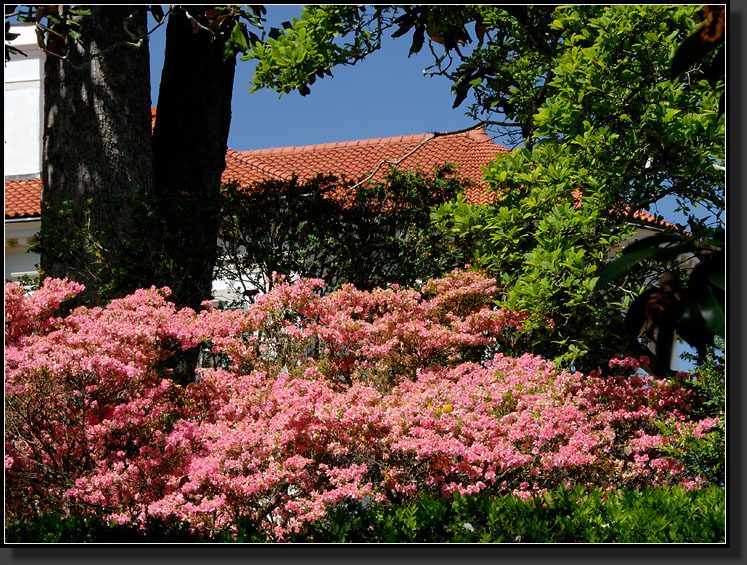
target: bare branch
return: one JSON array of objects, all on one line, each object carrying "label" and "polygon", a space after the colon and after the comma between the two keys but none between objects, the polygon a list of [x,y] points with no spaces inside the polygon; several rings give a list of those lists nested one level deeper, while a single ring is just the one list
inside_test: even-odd
[{"label": "bare branch", "polygon": [[50,55],[66,61],[74,68],[80,70],[86,68],[95,59],[106,55],[121,46],[127,46],[135,48],[142,47],[143,40],[152,34],[166,22],[167,18],[165,17],[151,29],[140,35],[135,34],[129,29],[127,19],[123,23],[125,30],[132,39],[131,41],[117,43],[104,50],[89,55],[88,60],[81,64],[75,64],[69,61],[69,49],[67,54],[61,55],[47,49],[44,44],[43,37],[44,31],[62,38],[64,35],[38,22],[35,23],[39,40],[38,45],[46,55]]},{"label": "bare branch", "polygon": [[[433,42],[429,38],[428,44],[431,52],[435,59],[435,63],[423,70],[424,76],[445,75],[453,63],[453,59],[448,51],[444,51],[443,55],[439,57],[436,53],[433,46]],[[441,64],[448,56],[449,62],[444,69]],[[427,72],[434,67],[439,71]]]},{"label": "bare branch", "polygon": [[437,137],[462,133],[463,133],[471,130],[478,126],[469,126],[469,127],[454,131],[448,132],[433,132],[430,136],[426,138],[404,155],[398,159],[392,160],[383,160],[378,163],[377,164],[374,169],[367,177],[350,187],[350,191],[367,182],[375,176],[382,166],[386,164],[397,165],[413,154],[423,146]]}]

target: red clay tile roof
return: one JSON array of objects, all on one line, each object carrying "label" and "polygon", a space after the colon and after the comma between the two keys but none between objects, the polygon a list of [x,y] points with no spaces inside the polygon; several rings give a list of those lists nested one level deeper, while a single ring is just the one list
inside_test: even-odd
[{"label": "red clay tile roof", "polygon": [[[459,176],[473,182],[467,193],[470,201],[480,204],[490,202],[493,196],[485,191],[487,184],[483,182],[480,168],[508,149],[497,144],[487,135],[483,125],[463,132],[450,134],[422,134],[300,146],[281,147],[246,151],[227,150],[225,171],[222,176],[223,182],[235,181],[244,187],[268,179],[286,180],[295,175],[302,180],[321,174],[331,174],[358,182],[369,178],[375,181],[382,180],[390,165],[402,170],[419,170],[432,173],[434,166],[448,162],[456,165]],[[40,217],[40,212],[41,179],[5,180],[5,219]],[[652,214],[640,211],[634,214],[634,218],[648,224],[660,224]],[[150,114],[155,121],[155,108]]]},{"label": "red clay tile roof", "polygon": [[[418,169],[431,173],[435,165],[454,164],[460,177],[473,181],[474,185],[467,191],[472,202],[487,203],[491,197],[485,192],[486,184],[481,181],[482,173],[479,169],[507,149],[493,142],[481,126],[464,132],[452,134],[425,134],[371,139],[303,146],[296,146],[244,151],[227,150],[225,170],[222,177],[223,182],[237,181],[242,186],[269,179],[286,180],[295,175],[302,179],[314,177],[320,174],[333,174],[348,180],[359,181],[373,174],[371,180],[382,180],[391,162],[398,162],[396,167],[402,170]],[[41,184],[39,179],[21,181],[11,180],[5,181],[6,206],[5,218],[19,218],[39,216]],[[155,109],[151,115],[155,119]]]},{"label": "red clay tile roof", "polygon": [[457,172],[461,178],[469,179],[474,184],[466,193],[471,201],[482,204],[490,201],[491,197],[485,191],[487,185],[482,182],[480,167],[485,166],[499,154],[509,150],[492,141],[481,125],[465,132],[450,134],[423,134],[301,146],[282,147],[247,151],[227,151],[226,169],[223,175],[224,182],[236,181],[243,185],[266,179],[288,180],[295,174],[300,179],[307,179],[322,174],[330,174],[356,182],[366,180],[381,181],[391,165],[403,171],[419,169],[430,174],[436,165],[443,165],[447,162],[457,165]]},{"label": "red clay tile roof", "polygon": [[41,215],[41,179],[28,179],[24,180],[5,180],[5,219],[11,219],[38,217]]},{"label": "red clay tile roof", "polygon": [[638,221],[644,224],[649,225],[663,227],[676,227],[675,225],[669,222],[662,220],[657,220],[656,216],[648,212],[642,210],[638,210],[633,213],[633,219]]}]

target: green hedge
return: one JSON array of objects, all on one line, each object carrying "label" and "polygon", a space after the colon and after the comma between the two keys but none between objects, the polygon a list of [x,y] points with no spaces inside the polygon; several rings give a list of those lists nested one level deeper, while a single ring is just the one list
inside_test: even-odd
[{"label": "green hedge", "polygon": [[97,516],[83,516],[75,515],[64,517],[57,513],[52,512],[39,515],[30,520],[19,520],[6,523],[5,536],[5,543],[192,543],[202,541],[208,541],[190,534],[188,524],[159,520],[150,520],[146,528],[130,525],[120,525],[113,521],[109,523]]},{"label": "green hedge", "polygon": [[562,489],[527,501],[511,496],[493,497],[485,496],[456,497],[450,500],[442,498],[423,498],[412,504],[397,506],[388,505],[364,508],[358,503],[338,508],[329,520],[317,522],[306,536],[293,539],[297,541],[342,542],[448,542],[467,543],[488,542],[565,543],[588,542],[676,542],[721,543],[725,541],[725,492],[717,486],[690,493],[682,488],[660,488],[641,491],[604,492],[598,489],[582,496],[580,488],[572,491]]},{"label": "green hedge", "polygon": [[[423,497],[414,502],[400,505],[350,503],[338,506],[327,518],[313,523],[307,531],[291,538],[292,542],[367,542],[374,543],[441,542],[478,543],[483,542],[562,543],[723,543],[725,539],[725,494],[721,487],[711,486],[702,490],[689,492],[682,488],[653,488],[641,491],[604,492],[599,489],[583,496],[581,489],[570,490],[560,489],[526,501],[510,495],[493,497],[487,495],[457,496],[451,499]],[[117,543],[160,542],[266,542],[250,520],[237,520],[238,537],[225,532],[209,538],[190,535],[185,524],[152,520],[145,529],[106,523],[99,518],[74,516],[64,519],[54,514],[47,514],[30,521],[17,521],[6,525],[6,543],[34,542],[39,543],[67,542],[72,543],[111,542]]]}]

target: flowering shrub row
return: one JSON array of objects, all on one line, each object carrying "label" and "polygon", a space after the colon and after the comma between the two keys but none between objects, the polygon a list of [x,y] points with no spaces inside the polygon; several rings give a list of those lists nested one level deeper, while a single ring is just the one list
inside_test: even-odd
[{"label": "flowering shrub row", "polygon": [[[208,535],[231,526],[238,517],[252,522],[271,539],[285,539],[345,501],[400,501],[426,494],[512,492],[523,497],[565,484],[612,488],[681,484],[691,489],[701,478],[687,475],[670,448],[686,437],[699,437],[718,424],[718,419],[691,420],[688,415],[691,393],[668,382],[637,375],[627,378],[564,372],[537,356],[506,357],[496,349],[506,327],[520,328],[524,315],[493,308],[498,290],[493,281],[478,272],[458,270],[417,290],[394,287],[366,292],[347,286],[325,297],[319,292],[321,281],[282,281],[247,310],[178,310],[167,300],[168,289],[140,290],[103,308],[77,308],[64,318],[53,316],[56,306],[82,288],[72,282],[47,280],[39,292],[27,297],[19,285],[6,285],[6,430],[5,441],[6,509],[12,516],[55,509],[65,512],[97,511],[122,523],[141,523],[154,516],[182,520]],[[169,379],[168,361],[177,350],[202,347],[202,361],[193,382],[183,388]]]}]

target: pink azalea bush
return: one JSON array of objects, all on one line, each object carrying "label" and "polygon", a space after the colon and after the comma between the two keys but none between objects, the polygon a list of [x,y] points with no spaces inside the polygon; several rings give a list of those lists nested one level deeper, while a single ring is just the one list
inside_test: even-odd
[{"label": "pink azalea bush", "polygon": [[[78,308],[62,319],[53,315],[60,303],[82,289],[73,282],[49,280],[31,297],[18,285],[6,284],[5,441],[6,511],[12,514],[55,509],[100,512],[121,522],[145,522],[149,516],[176,517],[207,533],[229,528],[238,516],[248,517],[275,540],[325,515],[332,506],[348,500],[400,500],[421,494],[512,492],[520,496],[566,484],[624,488],[670,484],[698,485],[699,478],[687,475],[670,448],[685,437],[700,436],[718,424],[716,419],[693,421],[687,416],[692,393],[667,381],[642,376],[618,377],[564,372],[539,356],[507,357],[498,351],[503,330],[520,327],[527,316],[495,308],[496,283],[479,272],[457,270],[418,289],[388,288],[365,292],[348,286],[322,297],[320,281],[282,281],[247,310],[178,310],[167,300],[168,289],[140,290],[103,308]],[[183,387],[169,379],[168,359],[178,350],[199,347],[204,352],[193,383]]]}]

